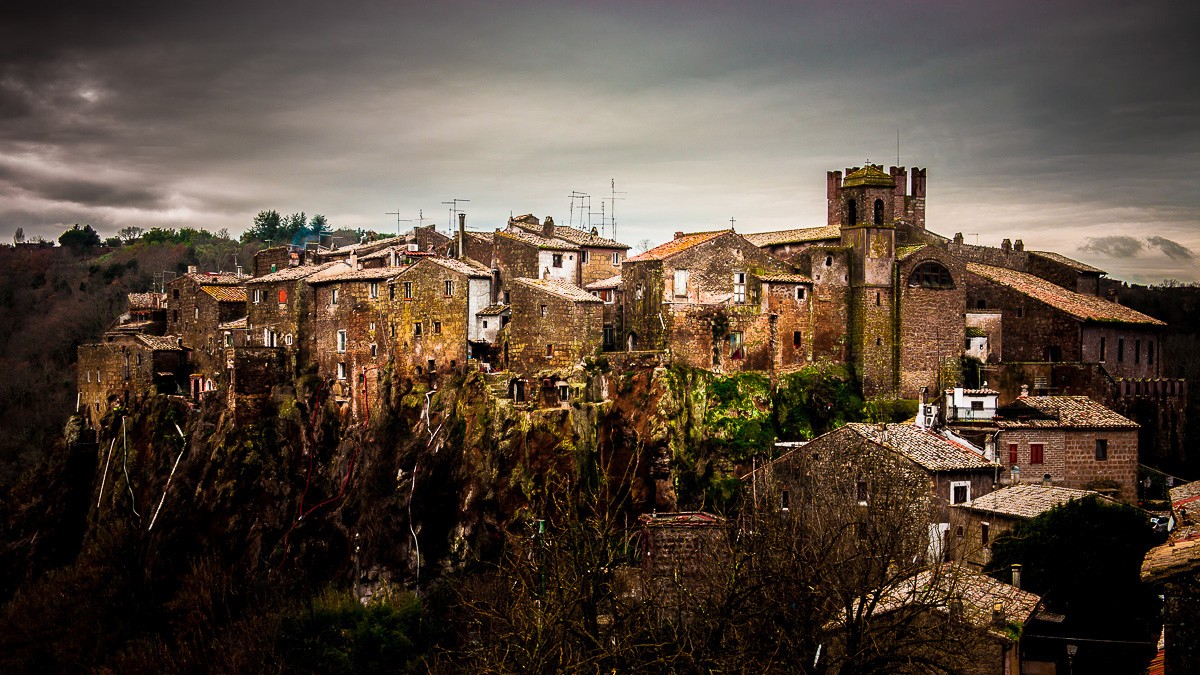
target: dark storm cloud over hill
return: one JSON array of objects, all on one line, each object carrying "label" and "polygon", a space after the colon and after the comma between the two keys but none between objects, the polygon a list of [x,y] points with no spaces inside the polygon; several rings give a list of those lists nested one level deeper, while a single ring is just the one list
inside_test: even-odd
[{"label": "dark storm cloud over hill", "polygon": [[[944,233],[979,233],[981,244],[1022,237],[1031,248],[1074,252],[1122,277],[1197,278],[1195,263],[1200,215],[1200,84],[1199,9],[1186,3],[993,3],[968,8],[955,3],[539,3],[292,3],[238,3],[88,3],[6,6],[0,19],[0,234],[22,225],[28,234],[56,235],[64,222],[90,222],[111,230],[123,224],[243,228],[260,207],[326,213],[336,225],[387,229],[387,210],[445,218],[440,201],[466,197],[473,227],[499,227],[510,211],[549,214],[566,223],[571,190],[592,192],[595,213],[612,177],[629,198],[616,204],[621,239],[661,239],[677,229],[716,227],[734,217],[741,231],[823,224],[824,171],[871,161],[894,164],[899,130],[902,163],[930,168],[929,226]],[[1134,233],[1142,247],[1127,257],[1083,241]]]}]

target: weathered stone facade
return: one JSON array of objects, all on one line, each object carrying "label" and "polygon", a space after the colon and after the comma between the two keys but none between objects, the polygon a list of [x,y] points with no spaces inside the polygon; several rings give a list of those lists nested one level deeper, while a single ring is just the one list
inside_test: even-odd
[{"label": "weathered stone facade", "polygon": [[229,274],[192,272],[177,278],[166,285],[167,334],[179,337],[189,349],[193,376],[207,380],[222,381],[226,373],[223,355],[224,339],[219,327],[220,325],[246,316],[246,294],[245,279]]},{"label": "weathered stone facade", "polygon": [[350,270],[348,264],[339,261],[322,264],[289,268],[247,281],[247,335],[250,345],[283,348],[286,367],[293,375],[299,373],[304,364],[309,363],[315,339],[312,328],[315,311],[314,289],[307,281],[322,273],[333,274]]},{"label": "weathered stone facade", "polygon": [[509,284],[511,320],[506,328],[503,350],[508,370],[532,377],[555,375],[565,377],[585,358],[600,350],[602,342],[603,302],[599,299],[573,285],[553,280],[531,279],[513,279]]},{"label": "weathered stone facade", "polygon": [[187,378],[188,366],[187,351],[176,337],[109,332],[99,343],[80,345],[77,351],[77,382],[80,409],[85,411],[93,427],[117,404],[128,405],[133,398],[150,393],[179,394],[187,392]]}]

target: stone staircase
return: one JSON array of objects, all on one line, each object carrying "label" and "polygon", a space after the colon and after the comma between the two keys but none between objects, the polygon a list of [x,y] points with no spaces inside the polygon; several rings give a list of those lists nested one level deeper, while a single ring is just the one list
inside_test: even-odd
[{"label": "stone staircase", "polygon": [[509,397],[509,381],[512,375],[506,371],[497,371],[484,374],[486,385],[489,391],[497,398],[504,399]]}]

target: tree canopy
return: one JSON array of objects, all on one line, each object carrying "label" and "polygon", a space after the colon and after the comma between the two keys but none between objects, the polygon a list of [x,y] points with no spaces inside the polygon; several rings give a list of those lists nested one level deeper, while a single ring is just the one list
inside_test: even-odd
[{"label": "tree canopy", "polygon": [[101,244],[101,239],[98,233],[92,228],[90,224],[82,226],[76,224],[71,228],[64,232],[58,239],[60,245],[78,251],[92,248]]}]

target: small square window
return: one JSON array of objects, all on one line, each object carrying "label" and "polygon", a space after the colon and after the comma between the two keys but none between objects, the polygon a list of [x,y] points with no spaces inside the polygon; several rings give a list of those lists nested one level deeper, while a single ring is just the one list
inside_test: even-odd
[{"label": "small square window", "polygon": [[561,268],[563,265],[563,255],[557,253],[552,255],[552,266],[556,268]]},{"label": "small square window", "polygon": [[984,408],[984,402],[982,401],[974,400],[970,402],[970,407],[972,411],[982,411]]},{"label": "small square window", "polygon": [[339,362],[337,365],[337,380],[347,380],[347,368],[345,363]]},{"label": "small square window", "polygon": [[962,504],[971,501],[970,481],[955,481],[951,483],[950,504]]},{"label": "small square window", "polygon": [[800,301],[804,301],[806,298],[806,290],[803,286],[798,286],[795,290],[795,298]]},{"label": "small square window", "polygon": [[548,306],[546,305],[540,305],[540,316],[543,317],[547,317],[548,315]]}]

